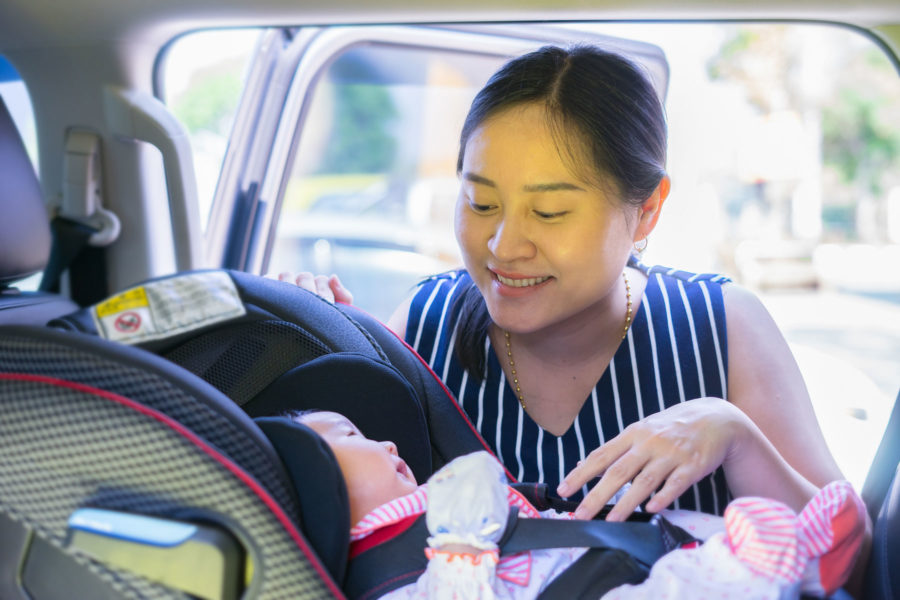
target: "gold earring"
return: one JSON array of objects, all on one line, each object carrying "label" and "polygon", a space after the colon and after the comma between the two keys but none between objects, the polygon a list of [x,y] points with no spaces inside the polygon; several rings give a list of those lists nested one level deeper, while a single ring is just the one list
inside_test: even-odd
[{"label": "gold earring", "polygon": [[646,249],[648,244],[648,238],[646,237],[634,243],[634,250],[639,254],[643,253]]}]

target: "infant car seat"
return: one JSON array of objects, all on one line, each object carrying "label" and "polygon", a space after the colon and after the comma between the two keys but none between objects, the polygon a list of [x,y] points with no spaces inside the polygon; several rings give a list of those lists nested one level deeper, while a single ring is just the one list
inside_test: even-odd
[{"label": "infant car seat", "polygon": [[303,513],[290,479],[269,440],[233,402],[202,380],[151,353],[94,337],[33,327],[0,326],[0,571],[0,598],[46,600],[69,598],[323,598],[343,596],[333,576],[302,533]]},{"label": "infant car seat", "polygon": [[[438,378],[405,343],[374,318],[351,306],[331,303],[294,285],[238,271],[202,270],[154,279],[135,286],[100,303],[51,322],[56,327],[90,333],[149,350],[193,372],[224,393],[252,417],[279,414],[290,409],[321,408],[322,397],[332,397],[333,409],[346,414],[371,439],[392,439],[413,471],[424,478],[456,456],[488,448]],[[408,430],[398,432],[394,425],[398,420],[408,424]],[[422,438],[430,451],[420,451]]]}]

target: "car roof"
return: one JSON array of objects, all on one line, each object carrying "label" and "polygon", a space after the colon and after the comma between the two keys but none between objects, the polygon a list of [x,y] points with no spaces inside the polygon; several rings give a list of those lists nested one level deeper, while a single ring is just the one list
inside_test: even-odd
[{"label": "car roof", "polygon": [[444,0],[391,0],[374,3],[369,0],[343,0],[327,3],[311,0],[170,0],[139,1],[81,0],[61,3],[54,0],[4,0],[0,6],[0,50],[6,49],[103,41],[108,42],[145,40],[152,43],[190,29],[214,26],[297,24],[370,23],[479,21],[608,19],[613,20],[672,19],[774,19],[834,21],[871,29],[889,30],[900,27],[900,3],[895,0],[865,0],[859,3],[840,0],[678,0],[599,0],[588,5],[582,0],[545,0],[523,3],[519,0],[465,0],[449,3]]}]

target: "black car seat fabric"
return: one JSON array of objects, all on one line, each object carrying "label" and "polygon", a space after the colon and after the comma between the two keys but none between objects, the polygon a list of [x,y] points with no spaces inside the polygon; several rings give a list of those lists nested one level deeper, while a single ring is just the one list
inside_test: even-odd
[{"label": "black car seat fabric", "polygon": [[290,479],[268,438],[232,401],[195,376],[151,353],[85,335],[34,327],[0,326],[0,555],[0,597],[43,599],[85,597],[187,598],[186,594],[134,573],[131,568],[112,567],[69,546],[68,520],[76,510],[89,507],[214,524],[238,540],[251,563],[244,598],[316,598],[343,597],[329,572],[301,531],[303,515]]},{"label": "black car seat fabric", "polygon": [[[332,304],[293,285],[237,271],[211,270],[185,273],[144,282],[101,303],[52,322],[53,326],[98,334],[152,351],[200,376],[228,396],[252,417],[278,414],[291,409],[328,408],[344,412],[371,439],[392,439],[413,471],[426,477],[456,456],[488,448],[433,372],[399,339],[377,320],[350,306]],[[400,418],[411,429],[398,432],[394,424]],[[429,440],[425,450],[419,442]]]},{"label": "black car seat fabric", "polygon": [[41,292],[24,292],[14,287],[15,283],[39,272],[45,267],[50,253],[51,237],[49,222],[38,179],[17,129],[1,97],[0,99],[0,323],[43,324],[55,317],[69,313],[78,308],[76,304],[57,294]]}]

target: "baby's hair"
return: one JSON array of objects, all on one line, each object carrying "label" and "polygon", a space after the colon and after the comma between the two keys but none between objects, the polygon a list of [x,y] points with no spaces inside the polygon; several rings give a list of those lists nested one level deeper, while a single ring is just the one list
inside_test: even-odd
[{"label": "baby's hair", "polygon": [[295,422],[299,423],[303,423],[306,416],[317,413],[322,411],[319,409],[312,409],[298,410],[290,410],[283,412],[280,416],[286,417]]}]

